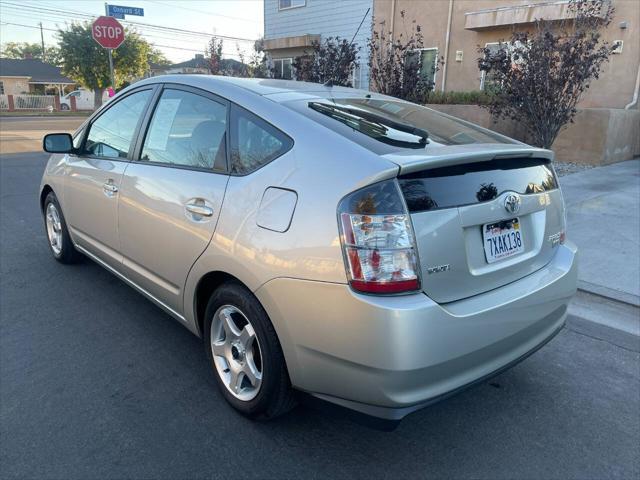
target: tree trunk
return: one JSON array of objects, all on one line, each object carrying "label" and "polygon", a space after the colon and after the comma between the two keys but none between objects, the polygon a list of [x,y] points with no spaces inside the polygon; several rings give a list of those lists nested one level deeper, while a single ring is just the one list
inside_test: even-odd
[{"label": "tree trunk", "polygon": [[104,88],[95,88],[94,91],[94,110],[97,110],[102,104],[102,99],[104,91]]}]

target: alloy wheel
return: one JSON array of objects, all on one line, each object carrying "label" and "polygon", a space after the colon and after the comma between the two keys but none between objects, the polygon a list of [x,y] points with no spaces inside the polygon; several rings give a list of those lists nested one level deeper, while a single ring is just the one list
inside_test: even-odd
[{"label": "alloy wheel", "polygon": [[249,401],[255,398],[259,392],[262,382],[262,356],[258,339],[251,323],[243,312],[233,305],[223,305],[215,312],[212,322],[210,339],[213,358],[218,375],[229,392],[236,398],[243,401]]},{"label": "alloy wheel", "polygon": [[59,213],[54,203],[49,203],[46,210],[46,226],[47,234],[51,248],[55,255],[60,255],[62,248],[62,241],[63,236],[62,231],[62,226]]}]

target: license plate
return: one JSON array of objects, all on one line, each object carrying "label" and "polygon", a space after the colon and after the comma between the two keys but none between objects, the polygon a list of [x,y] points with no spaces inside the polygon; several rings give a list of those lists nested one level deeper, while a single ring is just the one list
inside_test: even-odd
[{"label": "license plate", "polygon": [[487,262],[492,263],[518,254],[524,252],[524,245],[519,219],[512,219],[490,224],[483,225],[483,232],[484,248]]}]

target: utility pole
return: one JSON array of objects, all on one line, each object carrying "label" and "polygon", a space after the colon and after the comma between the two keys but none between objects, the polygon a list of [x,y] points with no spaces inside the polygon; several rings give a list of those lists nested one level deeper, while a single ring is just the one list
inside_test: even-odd
[{"label": "utility pole", "polygon": [[[108,56],[110,72],[111,87],[115,93],[115,86],[114,73],[113,62],[112,49],[108,49]],[[105,16],[109,16],[108,5],[109,4],[105,2]]]},{"label": "utility pole", "polygon": [[40,29],[41,38],[42,54],[42,61],[45,62],[46,62],[45,44],[44,45],[43,29],[42,22],[39,23]]}]

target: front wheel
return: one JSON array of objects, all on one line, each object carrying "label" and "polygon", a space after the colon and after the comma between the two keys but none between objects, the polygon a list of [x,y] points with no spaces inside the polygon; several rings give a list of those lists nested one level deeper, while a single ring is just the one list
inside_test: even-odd
[{"label": "front wheel", "polygon": [[220,390],[224,397],[236,410],[250,417],[267,419],[279,416],[292,408],[295,403],[282,351],[275,331],[265,311],[249,290],[237,283],[233,282],[222,285],[216,290],[209,301],[205,315],[205,327],[204,338],[206,352]]},{"label": "front wheel", "polygon": [[47,237],[50,249],[55,259],[64,264],[75,263],[82,258],[81,254],[75,249],[71,240],[63,214],[56,196],[53,192],[49,192],[44,203],[44,218]]}]

